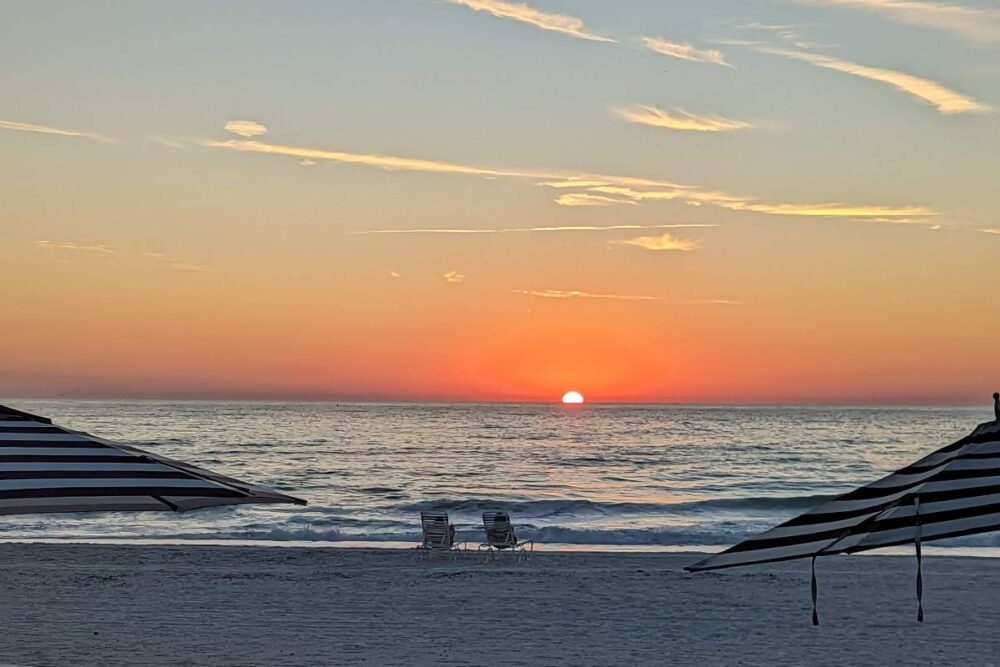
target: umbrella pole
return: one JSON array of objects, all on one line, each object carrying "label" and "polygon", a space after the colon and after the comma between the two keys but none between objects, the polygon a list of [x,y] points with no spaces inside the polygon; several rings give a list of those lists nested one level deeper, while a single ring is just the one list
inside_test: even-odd
[{"label": "umbrella pole", "polygon": [[818,589],[815,566],[816,562],[816,556],[813,554],[811,561],[811,587],[812,609],[812,626],[819,626],[819,620],[817,608]]},{"label": "umbrella pole", "polygon": [[919,510],[919,496],[914,496],[915,518],[915,547],[917,563],[916,582],[916,589],[918,605],[917,621],[922,623],[924,620],[924,615],[922,601],[923,594],[922,573],[921,534],[921,530]]}]

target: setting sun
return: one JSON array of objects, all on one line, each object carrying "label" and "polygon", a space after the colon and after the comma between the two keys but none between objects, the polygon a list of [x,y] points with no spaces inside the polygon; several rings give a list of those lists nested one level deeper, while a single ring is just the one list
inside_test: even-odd
[{"label": "setting sun", "polygon": [[580,404],[584,403],[584,399],[583,395],[579,392],[575,391],[570,391],[565,393],[562,397],[562,404]]}]

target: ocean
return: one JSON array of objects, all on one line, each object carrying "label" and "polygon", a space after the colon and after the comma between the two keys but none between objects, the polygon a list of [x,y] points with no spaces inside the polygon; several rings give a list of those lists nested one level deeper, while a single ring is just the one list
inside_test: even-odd
[{"label": "ocean", "polygon": [[[308,507],[274,505],[215,508],[188,513],[120,513],[0,516],[0,538],[7,540],[49,540],[263,543],[326,546],[410,546],[419,541],[419,513],[423,510],[448,510],[460,537],[475,546],[482,538],[481,511],[507,509],[521,537],[557,548],[605,550],[718,550],[804,511],[827,498],[873,480],[963,436],[992,416],[986,408],[758,407],[646,405],[428,404],[148,401],[12,400],[3,403],[50,417],[57,423],[200,465],[306,499]],[[988,555],[1000,554],[1000,532],[937,543],[942,551]]]}]

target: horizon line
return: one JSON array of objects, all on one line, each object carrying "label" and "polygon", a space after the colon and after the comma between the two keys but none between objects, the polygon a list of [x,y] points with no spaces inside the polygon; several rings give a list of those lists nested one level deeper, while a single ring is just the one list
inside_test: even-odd
[{"label": "horizon line", "polygon": [[[560,395],[550,399],[534,398],[481,399],[449,397],[321,397],[262,395],[229,396],[206,394],[202,395],[152,395],[134,396],[112,395],[49,395],[0,397],[0,404],[37,401],[136,402],[257,403],[313,403],[389,405],[562,405]],[[940,397],[880,398],[787,398],[764,400],[700,400],[587,399],[582,406],[714,407],[835,408],[961,408],[989,410],[989,400],[974,401],[967,397],[951,400]]]}]

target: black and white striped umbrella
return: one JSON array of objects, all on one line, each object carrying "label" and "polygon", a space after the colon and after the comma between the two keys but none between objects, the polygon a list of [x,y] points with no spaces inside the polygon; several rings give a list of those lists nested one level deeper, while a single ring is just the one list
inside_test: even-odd
[{"label": "black and white striped umbrella", "polygon": [[305,501],[132,447],[107,441],[94,436],[53,425],[50,419],[0,406],[0,514],[109,511],[182,511],[220,505],[258,503],[292,503],[304,505]]},{"label": "black and white striped umbrella", "polygon": [[889,546],[914,543],[918,562],[917,578],[918,620],[923,621],[920,545],[924,541],[1000,530],[1000,424],[999,420],[979,425],[971,434],[877,481],[839,496],[774,528],[686,568],[690,571],[700,571],[808,557],[812,558],[813,623],[817,624],[815,562],[817,556],[852,553]]}]

